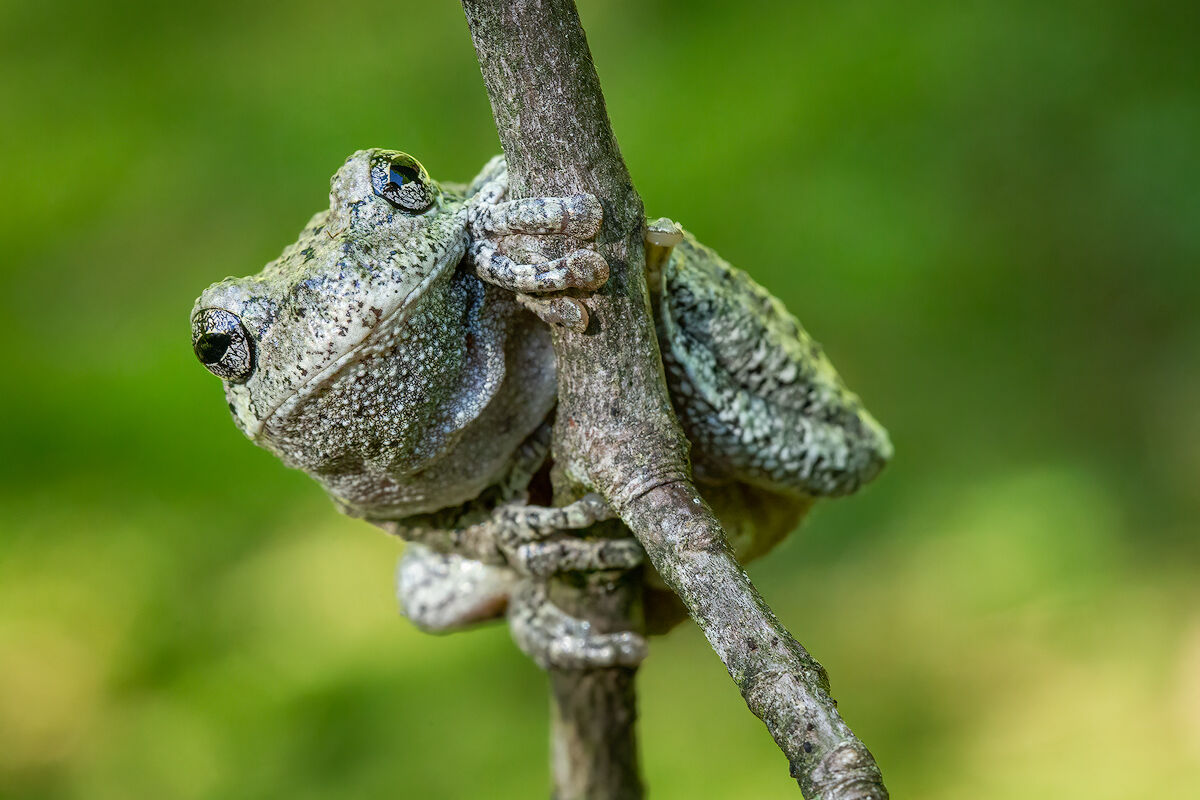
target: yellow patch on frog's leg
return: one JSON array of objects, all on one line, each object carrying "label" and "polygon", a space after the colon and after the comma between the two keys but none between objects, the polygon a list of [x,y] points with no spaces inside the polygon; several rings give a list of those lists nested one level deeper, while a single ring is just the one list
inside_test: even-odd
[{"label": "yellow patch on frog's leg", "polygon": [[651,293],[656,295],[660,292],[662,283],[662,268],[675,248],[683,239],[682,230],[678,224],[665,217],[661,217],[655,221],[647,223],[643,234],[647,282]]}]

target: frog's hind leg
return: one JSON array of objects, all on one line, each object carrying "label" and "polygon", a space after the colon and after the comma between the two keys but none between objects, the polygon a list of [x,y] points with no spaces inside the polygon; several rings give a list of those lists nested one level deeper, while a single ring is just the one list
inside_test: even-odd
[{"label": "frog's hind leg", "polygon": [[612,517],[612,511],[598,495],[589,495],[562,507],[545,507],[516,502],[497,507],[484,521],[461,527],[442,527],[383,521],[376,524],[420,548],[417,553],[444,553],[494,566],[508,566],[522,575],[544,577],[564,572],[635,568],[644,562],[644,552],[636,540],[631,538],[585,538],[558,535],[565,531],[580,530]]},{"label": "frog's hind leg", "polygon": [[599,496],[590,494],[572,503],[559,507],[543,507],[514,503],[499,508],[491,521],[495,526],[498,543],[509,564],[522,574],[542,578],[565,572],[632,569],[644,562],[644,552],[638,542],[631,538],[581,538],[569,536],[558,536],[561,532],[582,529],[612,517],[612,511]]},{"label": "frog's hind leg", "polygon": [[733,479],[776,492],[818,497],[849,494],[876,476],[893,452],[886,432],[845,385],[824,352],[780,302],[750,278],[686,234],[664,266],[656,318],[666,377],[676,411],[691,443],[698,476],[706,470],[714,480]]},{"label": "frog's hind leg", "polygon": [[614,516],[600,496],[589,495],[560,508],[513,503],[498,507],[481,523],[454,529],[385,524],[409,541],[398,574],[398,593],[402,610],[418,627],[431,632],[448,632],[499,616],[506,607],[515,642],[540,665],[567,668],[634,666],[644,657],[645,642],[637,633],[595,634],[587,622],[571,617],[548,601],[543,580],[559,573],[633,569],[644,561],[644,551],[633,538],[583,538],[562,534],[566,531],[583,529]]},{"label": "frog's hind leg", "polygon": [[588,622],[568,615],[550,601],[544,584],[534,581],[522,581],[514,590],[509,608],[508,617],[512,636],[518,647],[544,669],[579,669],[617,667],[636,667],[646,656],[646,642],[642,636],[633,632],[597,633]]},{"label": "frog's hind leg", "polygon": [[515,587],[509,607],[508,618],[513,639],[524,652],[543,668],[576,669],[624,666],[633,668],[645,657],[646,645],[643,637],[633,632],[597,633],[587,621],[573,617],[560,609],[549,599],[543,578],[562,572],[617,570],[629,570],[642,563],[645,554],[635,539],[554,537],[562,531],[585,528],[612,516],[612,511],[598,495],[589,495],[566,506],[553,508],[511,505],[500,510],[499,517],[507,529],[505,550],[515,567],[530,578],[523,580]]},{"label": "frog's hind leg", "polygon": [[510,595],[519,577],[512,570],[501,566],[486,564],[455,554],[438,553],[420,544],[410,543],[406,547],[397,571],[397,595],[402,613],[423,631],[436,633],[451,632],[503,616],[508,605]]}]

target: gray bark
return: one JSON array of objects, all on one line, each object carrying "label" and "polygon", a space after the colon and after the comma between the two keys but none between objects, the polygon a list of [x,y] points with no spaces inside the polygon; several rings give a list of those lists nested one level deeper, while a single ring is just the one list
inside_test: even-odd
[{"label": "gray bark", "polygon": [[[584,670],[550,670],[551,699],[551,758],[555,800],[639,800],[643,795],[636,735],[636,712],[635,669],[613,668]],[[576,575],[551,583],[550,600],[572,615],[590,620],[600,633],[637,628],[640,572],[621,575]]]},{"label": "gray bark", "polygon": [[[596,247],[610,264],[611,278],[601,290],[583,300],[592,321],[585,333],[555,330],[559,396],[554,449],[555,461],[572,483],[599,491],[641,542],[655,568],[680,598],[727,668],[752,712],[762,719],[785,756],[806,797],[824,800],[885,800],[888,795],[873,757],[838,714],[824,670],[778,621],[733,556],[720,524],[691,482],[687,442],[671,410],[653,325],[644,273],[643,208],[612,133],[598,79],[573,0],[462,0],[508,165],[511,197],[550,196],[589,192],[601,198],[606,216]],[[558,732],[612,724],[619,717],[632,738],[634,712],[633,683],[580,675],[553,677],[559,717],[571,715],[569,723],[555,723]],[[595,765],[615,761],[613,754],[574,746],[569,753],[580,765],[556,765],[556,772],[605,773]],[[558,782],[559,798],[639,797],[640,786],[598,784],[578,793]],[[578,614],[585,610],[592,587],[558,598]],[[595,736],[589,747],[621,747],[608,737]],[[609,626],[620,623],[621,614],[595,616]],[[629,770],[609,771],[613,780],[628,780]],[[593,598],[604,608],[603,591]],[[578,697],[593,698],[579,708]]]}]

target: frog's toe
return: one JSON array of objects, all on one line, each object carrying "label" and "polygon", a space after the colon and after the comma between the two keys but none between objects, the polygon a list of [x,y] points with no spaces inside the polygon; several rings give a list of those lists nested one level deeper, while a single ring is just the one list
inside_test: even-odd
[{"label": "frog's toe", "polygon": [[582,302],[574,298],[564,296],[538,297],[517,293],[516,298],[520,304],[533,313],[544,322],[549,325],[563,327],[582,334],[587,329],[590,318],[586,308]]},{"label": "frog's toe", "polygon": [[645,637],[631,631],[599,633],[587,621],[570,616],[550,602],[544,585],[526,581],[515,589],[509,608],[510,631],[518,647],[544,669],[578,669],[620,667],[636,667],[645,657],[647,649]]},{"label": "frog's toe", "polygon": [[535,264],[518,262],[501,252],[496,244],[490,240],[477,240],[471,245],[470,254],[479,278],[515,292],[526,293],[541,293],[577,289],[593,290],[603,285],[608,279],[609,271],[607,263],[602,256],[590,249],[578,249],[562,257]]},{"label": "frog's toe", "polygon": [[510,565],[522,574],[543,578],[566,572],[615,570],[630,570],[640,565],[644,559],[644,552],[636,539],[585,539],[565,538],[552,541],[529,542],[516,546],[507,554]]},{"label": "frog's toe", "polygon": [[605,259],[596,251],[588,249],[579,249],[565,256],[567,274],[566,279],[571,288],[594,290],[599,288],[607,282],[609,275],[609,267]]},{"label": "frog's toe", "polygon": [[558,234],[582,240],[592,239],[597,235],[603,220],[603,210],[597,196],[589,194],[578,194],[562,197],[543,197],[520,199],[478,206],[471,219],[472,233],[476,238],[497,237],[519,234],[538,235]]}]

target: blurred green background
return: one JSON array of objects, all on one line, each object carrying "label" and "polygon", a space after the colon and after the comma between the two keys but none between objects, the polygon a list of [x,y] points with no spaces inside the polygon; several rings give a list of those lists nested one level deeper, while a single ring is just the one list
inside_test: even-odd
[{"label": "blurred green background", "polygon": [[[891,432],[899,455],[882,478],[859,496],[820,507],[802,532],[751,571],[781,616],[829,669],[843,712],[877,755],[896,799],[1188,797],[1200,787],[1200,141],[1200,19],[1195,2],[968,0],[739,3],[581,0],[581,7],[621,146],[651,215],[670,214],[786,300]],[[352,150],[371,145],[407,149],[441,179],[466,180],[499,148],[464,22],[456,2],[162,3],[54,1],[0,4],[0,330],[6,343],[0,413],[0,797],[15,798],[537,797],[546,795],[546,686],[499,627],[441,639],[420,635],[394,612],[391,583],[399,543],[337,514],[315,484],[244,440],[228,419],[218,382],[193,362],[186,323],[192,300],[211,280],[258,271],[326,201],[327,179]],[[691,625],[656,643],[640,678],[644,771],[655,798],[797,797],[783,759]]]}]

